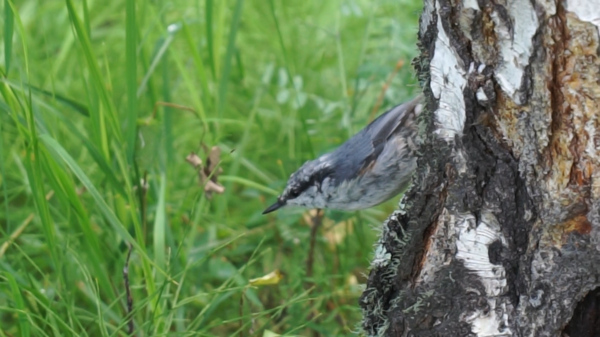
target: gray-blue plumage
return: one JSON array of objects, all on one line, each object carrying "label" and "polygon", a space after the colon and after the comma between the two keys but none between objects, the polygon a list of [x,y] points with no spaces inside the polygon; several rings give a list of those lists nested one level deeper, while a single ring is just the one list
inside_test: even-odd
[{"label": "gray-blue plumage", "polygon": [[346,180],[357,176],[360,171],[366,169],[372,162],[378,158],[389,140],[394,134],[403,132],[411,136],[415,133],[416,122],[413,118],[412,113],[415,105],[421,100],[420,96],[413,100],[395,107],[382,114],[367,126],[331,153],[330,158],[334,160],[337,168],[336,173],[337,178],[341,180]]},{"label": "gray-blue plumage", "polygon": [[327,208],[351,210],[372,207],[396,195],[407,186],[416,166],[414,138],[417,132],[416,117],[421,109],[422,95],[414,99],[391,109],[380,116],[335,150],[316,159],[305,163],[291,176],[285,189],[275,204],[266,209],[264,213],[268,213],[286,205],[294,205],[315,208]]}]

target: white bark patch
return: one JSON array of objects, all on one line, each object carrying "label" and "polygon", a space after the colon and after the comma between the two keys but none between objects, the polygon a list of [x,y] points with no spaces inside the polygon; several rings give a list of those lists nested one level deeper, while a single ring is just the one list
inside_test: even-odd
[{"label": "white bark patch", "polygon": [[506,245],[506,240],[502,233],[496,217],[490,212],[482,211],[481,218],[478,224],[473,215],[462,215],[457,218],[455,228],[457,253],[456,258],[462,261],[467,269],[479,276],[481,283],[484,287],[489,307],[488,311],[479,310],[469,313],[469,316],[464,318],[466,322],[471,323],[472,331],[479,336],[511,336],[512,332],[509,327],[507,302],[502,301],[499,297],[507,291],[507,282],[504,266],[492,264],[489,257],[489,245],[496,241],[500,241],[502,245]]},{"label": "white bark patch", "polygon": [[480,312],[476,312],[465,320],[471,324],[471,331],[478,336],[484,337],[496,336],[494,337],[507,336],[513,336],[512,331],[507,327],[500,324],[502,322],[508,322],[508,317],[506,303],[497,303],[496,299],[492,298],[487,300],[491,308],[495,308],[495,310],[490,310],[485,314]]},{"label": "white bark patch", "polygon": [[580,20],[592,23],[596,26],[600,34],[600,0],[566,0],[566,6],[567,10],[577,15]]},{"label": "white bark patch", "polygon": [[434,9],[433,5],[433,1],[424,1],[424,7],[421,16],[420,29],[420,35],[424,35],[429,27],[433,18],[433,13]]},{"label": "white bark patch", "polygon": [[550,16],[556,15],[556,5],[557,5],[555,0],[537,0],[536,3],[536,8],[537,8],[545,13],[545,18],[547,18]]},{"label": "white bark patch", "polygon": [[496,31],[501,58],[500,63],[495,73],[495,77],[503,91],[510,96],[512,100],[518,104],[522,104],[519,92],[522,82],[525,68],[529,63],[529,59],[533,51],[533,38],[538,28],[538,20],[534,9],[529,1],[508,0],[507,11],[511,15],[510,22],[506,22],[504,18],[495,10],[491,16],[496,26]]},{"label": "white bark patch", "polygon": [[429,238],[428,250],[426,251],[425,262],[416,280],[416,285],[427,284],[434,282],[436,274],[440,269],[450,264],[456,249],[455,239],[454,218],[450,217],[448,210],[445,207],[436,221],[435,230],[433,234]]},{"label": "white bark patch", "polygon": [[[461,135],[464,127],[465,119],[465,103],[463,95],[463,90],[466,84],[466,75],[462,66],[462,62],[454,50],[450,47],[450,41],[438,16],[437,25],[438,32],[435,44],[435,50],[434,55],[430,63],[431,89],[435,98],[438,99],[438,109],[434,112],[437,130],[435,131],[440,137],[448,142],[453,141],[456,135]],[[439,11],[440,6],[439,2],[435,3]]]},{"label": "white bark patch", "polygon": [[474,9],[475,10],[480,11],[480,8],[478,3],[477,0],[465,0],[463,3],[463,7],[466,8]]},{"label": "white bark patch", "polygon": [[454,148],[452,151],[452,155],[453,163],[455,167],[458,174],[461,175],[466,174],[468,169],[467,159],[467,155],[463,149],[459,148]]},{"label": "white bark patch", "polygon": [[472,215],[464,216],[458,219],[456,224],[457,246],[457,251],[456,258],[463,261],[466,268],[473,271],[482,278],[482,283],[485,287],[487,296],[498,296],[502,294],[506,291],[506,284],[505,271],[503,265],[495,265],[490,262],[488,246],[499,239],[505,246],[505,239],[500,230],[500,227],[494,215],[484,211],[478,224],[475,224],[475,217]]}]

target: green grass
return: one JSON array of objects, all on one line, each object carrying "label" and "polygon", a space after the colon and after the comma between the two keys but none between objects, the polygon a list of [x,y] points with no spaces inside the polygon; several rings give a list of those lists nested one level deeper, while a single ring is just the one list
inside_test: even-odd
[{"label": "green grass", "polygon": [[[265,1],[223,0],[174,1],[4,0],[0,95],[0,336],[128,336],[128,306],[123,271],[130,246],[132,250],[128,276],[133,304],[131,314],[135,336],[267,336],[271,332],[284,335],[349,335],[358,330],[360,315],[358,302],[379,224],[394,208],[398,198],[374,209],[351,213],[328,211],[316,237],[312,276],[307,274],[311,230],[305,210],[289,208],[267,216],[260,215],[286,183],[287,178],[301,163],[337,146],[384,109],[411,97],[418,89],[409,64],[416,53],[415,41],[420,2],[415,0]],[[206,159],[202,144],[221,148],[219,181],[226,191],[207,199],[195,169],[184,159],[192,151]],[[268,274],[279,269],[284,277],[274,284],[251,287],[248,281]],[[405,64],[396,74],[395,66],[400,60]]]}]

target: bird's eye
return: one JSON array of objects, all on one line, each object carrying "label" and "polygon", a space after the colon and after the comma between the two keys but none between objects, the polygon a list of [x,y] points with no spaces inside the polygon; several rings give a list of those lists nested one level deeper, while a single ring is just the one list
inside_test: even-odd
[{"label": "bird's eye", "polygon": [[300,193],[299,189],[295,188],[290,191],[289,198],[293,199],[299,196],[300,194]]}]

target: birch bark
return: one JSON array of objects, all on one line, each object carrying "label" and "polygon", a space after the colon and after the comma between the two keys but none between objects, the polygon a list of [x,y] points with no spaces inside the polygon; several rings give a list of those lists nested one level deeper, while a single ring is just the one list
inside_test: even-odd
[{"label": "birch bark", "polygon": [[541,0],[425,0],[419,31],[421,56],[414,62],[427,98],[427,113],[421,113],[421,155],[411,188],[402,199],[399,209],[384,223],[382,234],[375,251],[367,286],[360,300],[363,311],[363,329],[370,336],[600,336],[600,0],[545,1]]}]

